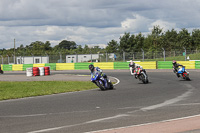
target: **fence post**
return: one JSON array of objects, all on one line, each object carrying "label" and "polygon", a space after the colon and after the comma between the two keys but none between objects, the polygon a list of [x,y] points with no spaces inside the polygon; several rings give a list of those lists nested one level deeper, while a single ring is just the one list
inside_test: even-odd
[{"label": "fence post", "polygon": [[185,47],[183,47],[185,51],[185,62],[187,60],[186,55],[187,57],[186,52],[187,52]]},{"label": "fence post", "polygon": [[162,47],[163,51],[164,60],[165,62],[165,49],[163,48]]},{"label": "fence post", "polygon": [[62,55],[60,51],[59,53],[60,59],[60,63],[62,63]]},{"label": "fence post", "polygon": [[91,59],[91,63],[92,61],[92,53],[90,49]]},{"label": "fence post", "polygon": [[78,54],[76,52],[76,63],[78,63]]},{"label": "fence post", "polygon": [[123,62],[125,62],[125,52],[123,50]]},{"label": "fence post", "polygon": [[9,56],[7,54],[8,60],[8,65],[10,61],[9,60]]},{"label": "fence post", "polygon": [[144,61],[144,51],[141,47],[141,50],[143,54],[143,63]]},{"label": "fence post", "polygon": [[3,64],[3,56],[1,54],[1,64]]},{"label": "fence post", "polygon": [[106,51],[106,62],[108,62],[108,55]]},{"label": "fence post", "polygon": [[34,55],[31,53],[33,60],[33,65],[34,63]]},{"label": "fence post", "polygon": [[1,62],[2,60],[1,64],[3,64],[3,56],[1,54]]}]

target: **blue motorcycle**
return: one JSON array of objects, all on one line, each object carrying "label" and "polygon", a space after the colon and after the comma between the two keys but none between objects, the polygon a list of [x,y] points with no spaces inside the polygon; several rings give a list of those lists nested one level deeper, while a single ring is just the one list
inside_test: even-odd
[{"label": "blue motorcycle", "polygon": [[98,74],[92,76],[91,79],[91,81],[95,83],[102,91],[109,89],[113,89],[114,88],[112,82],[108,79],[106,75],[102,76],[104,75],[100,74],[96,73]]}]

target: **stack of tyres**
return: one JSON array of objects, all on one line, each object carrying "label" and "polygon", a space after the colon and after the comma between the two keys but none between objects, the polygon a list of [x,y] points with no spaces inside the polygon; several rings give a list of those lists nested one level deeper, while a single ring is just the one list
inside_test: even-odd
[{"label": "stack of tyres", "polygon": [[44,67],[39,67],[40,76],[44,76]]},{"label": "stack of tyres", "polygon": [[44,67],[45,75],[50,75],[50,67]]},{"label": "stack of tyres", "polygon": [[33,76],[33,68],[32,67],[30,68],[26,68],[26,75],[29,76]]},{"label": "stack of tyres", "polygon": [[33,76],[40,76],[39,69],[38,67],[33,67]]}]

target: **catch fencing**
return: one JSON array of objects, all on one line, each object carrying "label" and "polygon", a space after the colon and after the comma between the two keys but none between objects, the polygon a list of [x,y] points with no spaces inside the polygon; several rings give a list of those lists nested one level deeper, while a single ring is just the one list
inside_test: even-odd
[{"label": "catch fencing", "polygon": [[164,51],[144,52],[146,51],[136,52],[123,52],[123,51],[115,53],[98,53],[78,54],[66,54],[62,53],[61,55],[60,51],[58,54],[46,55],[29,56],[19,55],[20,54],[13,56],[0,56],[0,64],[29,64],[48,63],[69,63],[88,62],[125,62],[130,60],[139,61],[171,61],[176,57],[179,61],[196,60],[200,60],[200,56],[199,55],[200,51],[198,50],[194,50],[172,51],[168,51],[162,50]]}]

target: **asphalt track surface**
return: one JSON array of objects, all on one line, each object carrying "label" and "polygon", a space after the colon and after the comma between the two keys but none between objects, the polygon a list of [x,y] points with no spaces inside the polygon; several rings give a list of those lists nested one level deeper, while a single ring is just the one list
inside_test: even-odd
[{"label": "asphalt track surface", "polygon": [[[148,73],[150,84],[144,84],[140,81],[133,78],[128,70],[106,70],[105,73],[109,76],[116,77],[120,82],[116,85],[114,90],[101,91],[97,89],[86,91],[60,94],[27,98],[22,99],[1,101],[0,104],[0,133],[38,133],[42,132],[55,133],[73,133],[96,132],[123,133],[134,132],[132,133],[142,132],[141,129],[137,129],[135,128],[149,129],[145,132],[151,132],[151,128],[146,127],[157,124],[161,125],[152,127],[157,130],[157,132],[175,132],[169,130],[178,127],[182,119],[193,120],[180,128],[187,128],[183,130],[177,130],[176,132],[187,133],[196,133],[200,132],[199,122],[200,116],[200,89],[199,84],[200,70],[188,70],[190,73],[191,81],[185,81],[179,78],[177,78],[171,70],[147,70],[147,75]],[[88,71],[72,71],[52,72],[52,76],[50,74],[49,78],[57,75],[63,76],[67,79],[67,74],[79,74],[84,75],[88,74]],[[6,79],[6,76],[11,77],[14,75],[16,78],[25,76],[25,73],[16,72],[10,73],[6,73],[0,76],[1,80]],[[166,123],[171,121],[175,122],[170,126]],[[186,127],[191,127],[195,125],[198,121],[198,125],[189,129]],[[29,77],[30,81],[35,78],[37,77]],[[86,77],[83,76],[84,80],[90,80]]]}]

